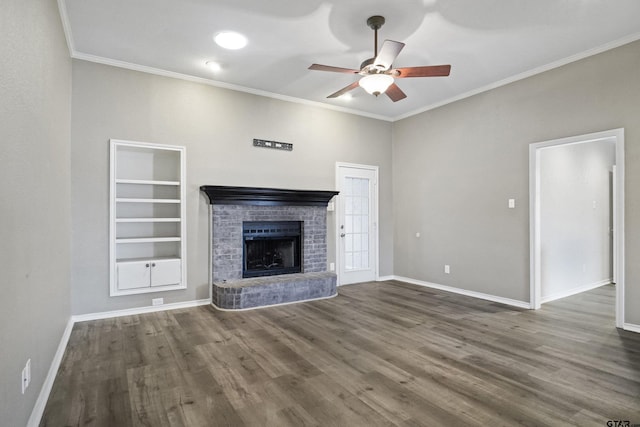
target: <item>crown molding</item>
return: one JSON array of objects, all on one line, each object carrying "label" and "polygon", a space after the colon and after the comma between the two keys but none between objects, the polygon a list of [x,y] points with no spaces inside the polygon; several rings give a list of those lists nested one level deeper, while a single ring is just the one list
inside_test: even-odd
[{"label": "crown molding", "polygon": [[108,58],[80,52],[76,50],[66,6],[66,0],[57,0],[61,19],[69,51],[72,58],[161,76],[179,79],[231,90],[303,105],[340,112],[393,123],[491,90],[498,88],[571,63],[640,40],[640,33],[636,33],[547,64],[486,85],[397,116],[390,116],[375,114],[333,105],[275,93],[253,88],[246,87],[180,73]]},{"label": "crown molding", "polygon": [[636,33],[599,46],[547,64],[495,82],[444,100],[429,105],[392,118],[391,121],[395,122],[456,102],[515,82],[563,66],[630,43],[640,40],[640,33]]}]

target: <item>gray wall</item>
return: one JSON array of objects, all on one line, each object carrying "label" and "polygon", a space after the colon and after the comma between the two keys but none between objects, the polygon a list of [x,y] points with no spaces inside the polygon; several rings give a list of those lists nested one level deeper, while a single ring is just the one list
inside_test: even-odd
[{"label": "gray wall", "polygon": [[[71,64],[55,1],[6,0],[2,2],[0,17],[2,40],[0,44],[0,147],[0,214],[1,222],[0,269],[2,278],[0,304],[0,426],[25,426],[37,398],[70,315],[70,128]],[[21,395],[21,371],[29,357],[32,364],[32,381],[25,394]]]},{"label": "gray wall", "polygon": [[[528,147],[531,143],[617,128],[625,127],[626,192],[626,321],[640,325],[640,311],[634,306],[640,299],[640,263],[636,262],[640,254],[640,77],[640,41],[607,52],[393,123],[394,274],[524,301],[529,301],[529,254]],[[508,198],[516,198],[516,209],[507,209]],[[451,275],[443,274],[443,264],[451,264]],[[419,239],[414,236],[418,230],[423,234]]]},{"label": "gray wall", "polygon": [[[335,161],[376,165],[380,166],[380,275],[393,275],[391,172],[391,123],[227,90],[200,84],[74,60],[73,65],[72,126],[72,204],[73,226],[72,251],[72,313],[79,314],[151,305],[151,298],[162,296],[166,303],[208,298],[208,238],[209,228],[207,199],[199,191],[200,184],[330,190],[335,188]],[[187,290],[129,296],[109,297],[108,264],[108,138],[182,145],[187,146]],[[253,137],[294,143],[294,151],[286,152],[251,147]],[[335,259],[333,233],[328,233],[329,263]],[[328,212],[328,221],[333,227],[334,213]]]},{"label": "gray wall", "polygon": [[615,143],[608,141],[593,142],[550,147],[542,149],[539,156],[540,186],[541,286],[541,296],[543,300],[564,296],[568,293],[612,278],[611,191],[611,171],[615,161]]}]

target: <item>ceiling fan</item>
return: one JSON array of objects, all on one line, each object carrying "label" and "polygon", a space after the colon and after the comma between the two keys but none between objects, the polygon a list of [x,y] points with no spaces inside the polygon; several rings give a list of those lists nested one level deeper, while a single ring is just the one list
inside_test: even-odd
[{"label": "ceiling fan", "polygon": [[327,98],[336,98],[354,89],[359,86],[369,93],[376,96],[385,93],[394,103],[408,96],[394,83],[394,78],[427,77],[448,76],[452,65],[423,66],[391,69],[393,62],[406,44],[400,42],[389,40],[384,41],[378,54],[378,30],[385,22],[385,17],[375,15],[367,19],[367,25],[374,30],[374,57],[366,60],[362,63],[359,70],[336,67],[318,64],[312,64],[308,69],[313,70],[353,74],[358,74],[364,77],[328,96]]}]

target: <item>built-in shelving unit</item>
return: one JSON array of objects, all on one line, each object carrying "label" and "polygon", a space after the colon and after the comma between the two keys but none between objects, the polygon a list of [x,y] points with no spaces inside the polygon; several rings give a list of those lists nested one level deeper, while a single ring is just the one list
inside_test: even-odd
[{"label": "built-in shelving unit", "polygon": [[110,295],[115,296],[186,288],[185,259],[186,252],[185,193],[185,147],[117,140],[111,140],[110,155],[111,166],[110,181]]}]

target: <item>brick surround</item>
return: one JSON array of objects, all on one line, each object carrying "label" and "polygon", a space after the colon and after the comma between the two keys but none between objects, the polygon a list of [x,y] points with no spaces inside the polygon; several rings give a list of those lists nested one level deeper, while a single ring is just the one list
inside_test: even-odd
[{"label": "brick surround", "polygon": [[213,204],[212,208],[213,212],[212,260],[213,282],[220,282],[242,279],[242,221],[303,221],[303,246],[302,250],[303,268],[304,273],[327,272],[326,215],[326,206],[265,206],[222,204]]}]

